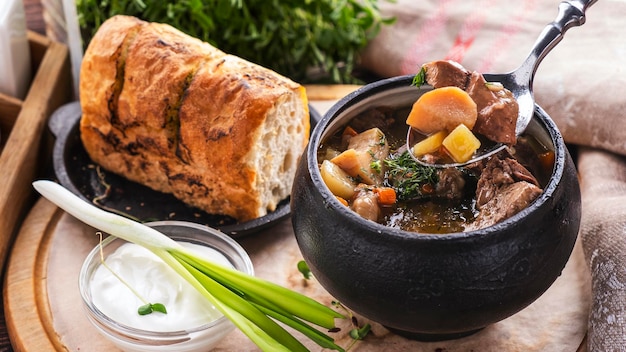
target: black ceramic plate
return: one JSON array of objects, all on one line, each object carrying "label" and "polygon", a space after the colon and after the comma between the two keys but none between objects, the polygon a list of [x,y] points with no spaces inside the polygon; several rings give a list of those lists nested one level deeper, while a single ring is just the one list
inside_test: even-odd
[{"label": "black ceramic plate", "polygon": [[[105,184],[110,185],[109,195],[95,204],[100,207],[135,219],[142,222],[165,220],[173,220],[188,221],[203,224],[218,229],[232,237],[240,237],[260,231],[289,216],[290,212],[289,197],[278,204],[276,210],[262,217],[246,222],[237,222],[230,217],[212,214],[190,207],[171,195],[158,192],[97,167],[88,156],[80,140],[79,123],[81,111],[78,101],[61,106],[50,118],[49,126],[56,139],[53,152],[53,166],[59,182],[65,187],[82,198],[90,202],[105,192]],[[311,119],[311,129],[322,117],[310,105]]]}]

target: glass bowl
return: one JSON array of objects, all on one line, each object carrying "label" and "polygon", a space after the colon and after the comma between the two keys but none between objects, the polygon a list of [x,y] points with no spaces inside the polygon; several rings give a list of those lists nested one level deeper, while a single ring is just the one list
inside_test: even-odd
[{"label": "glass bowl", "polygon": [[[181,352],[206,351],[211,349],[236,327],[225,317],[220,313],[216,319],[197,326],[171,330],[139,328],[128,322],[122,322],[102,312],[109,311],[106,307],[96,304],[97,298],[91,286],[92,279],[102,265],[100,259],[100,244],[89,253],[84,262],[79,275],[79,288],[85,310],[89,320],[100,333],[123,351],[172,351]],[[205,246],[218,252],[236,269],[251,275],[254,273],[253,265],[247,253],[235,240],[219,231],[203,225],[181,221],[159,221],[145,224],[156,229],[179,242],[188,243]],[[112,236],[108,236],[102,243],[102,248],[105,259],[127,241]],[[120,304],[120,297],[111,297],[114,301],[112,305]],[[153,314],[163,314],[157,312]]]}]

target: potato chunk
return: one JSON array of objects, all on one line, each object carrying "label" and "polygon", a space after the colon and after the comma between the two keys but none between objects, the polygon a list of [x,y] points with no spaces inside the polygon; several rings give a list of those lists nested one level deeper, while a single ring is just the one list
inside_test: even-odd
[{"label": "potato chunk", "polygon": [[436,133],[431,135],[417,143],[413,147],[413,154],[418,157],[430,153],[432,153],[438,150],[442,144],[443,141],[447,135],[447,131],[440,131]]},{"label": "potato chunk", "polygon": [[364,183],[371,185],[381,184],[384,173],[382,161],[389,155],[389,147],[384,134],[379,128],[373,128],[351,137],[347,150],[330,160],[337,165],[348,174]]},{"label": "potato chunk", "polygon": [[335,164],[328,160],[323,160],[320,170],[322,179],[333,195],[346,199],[350,199],[354,194],[356,185],[348,174]]},{"label": "potato chunk", "polygon": [[466,125],[460,124],[443,140],[442,144],[455,162],[466,162],[472,157],[481,144],[479,140],[474,135]]},{"label": "potato chunk", "polygon": [[455,128],[460,124],[466,125],[469,129],[473,128],[476,121],[478,112],[476,104],[472,99],[467,92],[457,87],[442,87],[425,93],[414,103],[412,109],[407,118],[406,123],[425,134],[430,134],[445,130],[449,132]]}]

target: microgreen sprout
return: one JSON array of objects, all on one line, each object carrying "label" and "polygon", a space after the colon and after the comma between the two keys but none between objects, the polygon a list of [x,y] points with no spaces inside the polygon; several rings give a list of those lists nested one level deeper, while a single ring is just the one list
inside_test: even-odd
[{"label": "microgreen sprout", "polygon": [[309,267],[307,263],[303,260],[302,260],[297,263],[297,268],[299,272],[303,275],[304,279],[308,280],[310,279],[312,275]]},{"label": "microgreen sprout", "polygon": [[371,326],[368,322],[361,327],[358,327],[354,329],[351,330],[349,334],[352,339],[356,341],[357,340],[361,340],[369,333],[371,329]]},{"label": "microgreen sprout", "polygon": [[366,323],[361,327],[356,316],[348,309],[344,305],[338,301],[332,301],[331,303],[332,305],[345,311],[354,328],[349,331],[349,335],[352,339],[352,341],[348,347],[344,350],[346,351],[350,350],[356,343],[357,341],[362,340],[367,336],[371,329],[371,325],[368,323]]},{"label": "microgreen sprout", "polygon": [[146,303],[138,308],[138,314],[143,315],[147,315],[152,313],[156,311],[164,314],[168,314],[164,305],[160,303],[153,303],[155,304],[150,303]]},{"label": "microgreen sprout", "polygon": [[98,231],[97,234],[99,237],[99,247],[100,259],[101,265],[105,268],[116,278],[133,293],[136,297],[144,303],[138,309],[138,315],[146,315],[150,314],[154,312],[160,312],[167,315],[167,311],[165,305],[161,303],[151,303],[146,299],[129,284],[121,277],[110,267],[109,267],[104,258],[102,242],[103,236],[102,232]]}]

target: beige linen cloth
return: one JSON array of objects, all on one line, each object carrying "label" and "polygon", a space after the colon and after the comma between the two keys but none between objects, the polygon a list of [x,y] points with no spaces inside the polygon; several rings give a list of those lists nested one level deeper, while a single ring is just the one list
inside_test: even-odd
[{"label": "beige linen cloth", "polygon": [[[592,280],[592,303],[589,315],[587,348],[591,351],[626,351],[626,119],[624,115],[626,104],[626,0],[601,0],[587,10],[587,22],[581,27],[573,27],[565,35],[564,39],[541,63],[534,82],[535,100],[556,122],[578,163],[583,202],[582,222],[580,236]],[[427,1],[399,0],[394,3],[381,2],[383,15],[396,17],[396,24],[384,28],[363,53],[362,65],[382,77],[415,73],[424,62],[442,59],[454,59],[469,69],[487,73],[498,73],[512,71],[523,61],[542,29],[556,18],[559,1],[551,0],[501,1],[491,0],[432,0]]]}]

